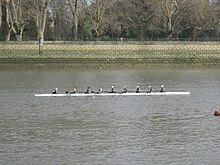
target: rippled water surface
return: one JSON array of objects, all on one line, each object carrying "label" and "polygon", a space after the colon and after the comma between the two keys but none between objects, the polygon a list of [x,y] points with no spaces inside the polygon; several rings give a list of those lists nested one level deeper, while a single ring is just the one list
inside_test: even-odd
[{"label": "rippled water surface", "polygon": [[[194,164],[215,165],[220,164],[220,158],[219,154],[220,144],[220,117],[213,117],[214,110],[220,109],[220,70],[155,70],[115,70],[111,71],[105,70],[78,71],[70,70],[0,70],[0,164],[96,164],[118,164],[122,165],[133,164]],[[34,97],[34,93],[50,93],[54,87],[58,87],[60,92],[71,89],[74,85],[80,91],[85,91],[87,86],[89,86],[96,91],[101,84],[105,91],[110,89],[113,84],[116,88],[120,92],[126,84],[130,90],[135,90],[136,85],[140,85],[142,90],[146,89],[148,85],[152,85],[154,90],[158,90],[161,84],[165,84],[167,91],[192,91],[191,95],[177,96],[117,96],[95,97]]]}]

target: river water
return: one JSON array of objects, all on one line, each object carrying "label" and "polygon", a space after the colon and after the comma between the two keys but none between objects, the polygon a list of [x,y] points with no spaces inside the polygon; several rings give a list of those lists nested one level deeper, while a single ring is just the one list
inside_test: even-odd
[{"label": "river water", "polygon": [[[76,70],[0,70],[0,164],[29,164],[60,164],[110,164],[131,165],[144,164],[182,164],[215,165],[220,164],[219,150],[220,146],[220,117],[213,116],[214,110],[220,109],[220,70],[216,69],[188,70],[152,69],[144,70],[86,70],[82,71]],[[120,92],[126,84],[130,91],[135,89],[138,84],[144,91],[148,85],[152,85],[154,90],[158,90],[161,84],[165,85],[167,91],[192,91],[191,95],[173,96],[124,96],[88,97],[34,97],[34,93],[50,93],[53,88],[58,87],[60,93],[75,87],[80,91],[85,91],[88,85],[95,91],[101,85],[105,91],[110,89],[112,85]]]}]

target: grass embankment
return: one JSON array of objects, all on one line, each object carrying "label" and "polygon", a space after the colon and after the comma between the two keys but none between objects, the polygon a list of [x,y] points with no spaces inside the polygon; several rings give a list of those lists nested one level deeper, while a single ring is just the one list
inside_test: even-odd
[{"label": "grass embankment", "polygon": [[16,63],[49,64],[53,63],[62,64],[66,63],[73,64],[140,64],[203,64],[207,65],[218,64],[220,65],[220,44],[216,43],[192,43],[188,44],[182,43],[162,43],[151,45],[140,44],[132,45],[127,44],[107,45],[98,45],[84,44],[80,45],[74,44],[45,44],[41,54],[39,54],[39,48],[38,44],[14,44],[6,43],[4,44],[0,44],[0,59],[2,59],[2,63]]}]

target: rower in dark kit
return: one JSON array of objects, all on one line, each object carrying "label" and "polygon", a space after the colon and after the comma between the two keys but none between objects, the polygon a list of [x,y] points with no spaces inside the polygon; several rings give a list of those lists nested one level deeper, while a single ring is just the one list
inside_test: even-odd
[{"label": "rower in dark kit", "polygon": [[87,87],[87,92],[86,90],[85,94],[90,94],[91,92],[91,91],[90,87]]},{"label": "rower in dark kit", "polygon": [[140,86],[137,86],[136,93],[140,93]]},{"label": "rower in dark kit", "polygon": [[127,86],[126,85],[122,93],[126,93],[128,90]]},{"label": "rower in dark kit", "polygon": [[114,85],[113,87],[112,85],[111,90],[109,93],[116,93]]}]

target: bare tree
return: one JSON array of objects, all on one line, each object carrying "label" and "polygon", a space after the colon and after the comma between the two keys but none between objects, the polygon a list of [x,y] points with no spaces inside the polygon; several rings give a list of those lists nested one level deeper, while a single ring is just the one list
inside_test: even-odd
[{"label": "bare tree", "polygon": [[0,27],[1,29],[2,21],[2,0],[0,0]]},{"label": "bare tree", "polygon": [[188,3],[189,7],[188,7],[185,12],[184,26],[183,26],[185,31],[186,30],[190,31],[191,36],[194,40],[198,35],[200,33],[206,31],[214,30],[219,23],[219,21],[220,17],[218,16],[219,12],[219,10],[216,10],[209,0],[195,0],[193,1],[189,1]]},{"label": "bare tree", "polygon": [[63,38],[68,36],[69,37],[71,33],[72,22],[72,18],[71,13],[68,2],[66,1],[55,0],[51,2],[51,4],[50,8],[52,11],[50,18],[51,20],[51,24],[53,24],[53,28],[52,26],[51,28],[53,35],[53,39],[56,40],[62,40]]},{"label": "bare tree", "polygon": [[78,0],[68,0],[71,11],[73,16],[74,30],[74,39],[77,40],[78,36]]},{"label": "bare tree", "polygon": [[112,34],[113,35],[118,38],[123,37],[124,37],[127,35],[123,32],[127,29],[132,26],[131,23],[130,18],[129,20],[130,13],[128,9],[128,5],[125,4],[130,4],[130,2],[125,0],[118,0],[113,3],[109,10],[109,13],[107,15],[108,22],[110,30]]},{"label": "bare tree", "polygon": [[155,1],[143,0],[135,1],[137,0],[124,0],[123,6],[124,5],[126,9],[126,23],[127,21],[130,25],[132,29],[135,29],[139,37],[142,39],[144,38],[145,33],[147,30],[150,23],[151,18],[155,15],[155,11],[156,5]]},{"label": "bare tree", "polygon": [[169,38],[173,37],[173,33],[174,29],[177,24],[177,21],[182,17],[179,17],[181,13],[185,10],[185,4],[186,4],[188,0],[163,0],[160,2],[164,17],[165,17],[166,27],[165,25],[166,29],[167,37]]},{"label": "bare tree", "polygon": [[6,17],[7,22],[8,32],[6,36],[6,41],[9,41],[10,39],[11,33],[13,33],[18,41],[22,41],[22,37],[25,26],[25,18],[26,20],[25,14],[23,10],[23,1],[19,0],[5,0],[6,4],[5,6],[6,8]]},{"label": "bare tree", "polygon": [[89,12],[89,17],[91,21],[93,31],[94,31],[96,37],[99,37],[102,33],[108,22],[109,21],[103,18],[105,18],[105,14],[109,8],[114,2],[114,0],[94,0],[89,2],[85,0],[84,1],[84,3],[87,9],[88,14]]},{"label": "bare tree", "polygon": [[132,37],[140,39],[147,37],[166,37],[170,38],[177,37],[196,38],[202,36],[218,36],[220,31],[220,0],[0,0],[0,27],[1,31],[0,35],[4,37],[8,41],[14,36],[18,41],[22,41],[22,36],[33,37],[36,35],[39,40],[40,49],[42,50],[44,39],[46,35],[56,40],[60,40],[73,34],[75,40],[82,37],[93,36],[98,37],[102,36],[119,37]]},{"label": "bare tree", "polygon": [[42,50],[44,41],[44,35],[46,24],[47,16],[48,12],[48,8],[50,1],[51,0],[30,0],[32,1],[26,0],[26,4],[27,4],[26,8],[27,8],[30,15],[34,19],[38,35],[39,45],[40,50]]},{"label": "bare tree", "polygon": [[3,4],[5,9],[5,15],[6,19],[5,17],[5,23],[7,26],[7,27],[6,30],[7,28],[6,41],[8,41],[10,40],[11,30],[10,21],[9,8],[9,4],[10,0],[4,0]]}]

